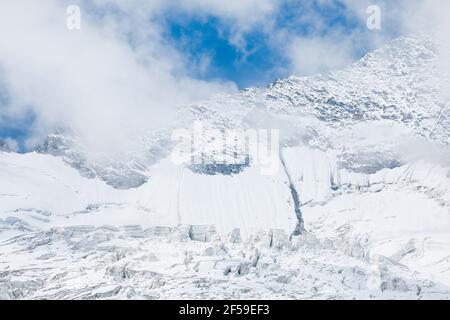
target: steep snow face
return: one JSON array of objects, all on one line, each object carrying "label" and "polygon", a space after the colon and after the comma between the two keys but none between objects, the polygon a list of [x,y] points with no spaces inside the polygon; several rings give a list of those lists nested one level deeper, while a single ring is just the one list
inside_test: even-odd
[{"label": "steep snow face", "polygon": [[[60,133],[51,135],[37,152],[23,155],[0,152],[0,268],[12,268],[0,276],[0,297],[22,297],[96,298],[121,297],[195,297],[193,292],[204,297],[214,297],[198,289],[200,280],[206,287],[234,281],[215,297],[355,298],[406,298],[449,297],[450,239],[447,234],[450,227],[450,129],[449,102],[442,93],[450,79],[440,75],[436,60],[438,49],[424,37],[411,36],[398,39],[344,70],[304,78],[294,77],[277,81],[267,88],[249,89],[235,95],[218,96],[214,99],[180,109],[176,126],[146,135],[138,149],[117,159],[102,155],[88,155],[76,137]],[[249,160],[243,166],[233,167],[217,164],[194,166],[175,165],[169,157],[175,142],[170,139],[174,129],[191,128],[194,121],[201,121],[204,126],[224,131],[230,129],[281,129],[279,172],[269,176],[261,175],[259,164],[241,149],[239,155]],[[91,258],[87,274],[74,257],[72,270],[61,262],[61,256],[76,256],[77,249]],[[23,257],[7,254],[13,252],[30,252],[32,261],[44,276],[29,271]],[[80,278],[81,283],[95,283],[88,292],[71,281],[72,277]],[[19,276],[25,274],[38,282],[23,282]],[[266,284],[250,289],[248,283],[257,283],[267,279]],[[178,279],[187,276],[187,286],[180,288]],[[60,293],[61,286],[70,290]]]},{"label": "steep snow face", "polygon": [[178,224],[215,225],[220,232],[225,233],[237,228],[241,229],[241,234],[246,237],[261,230],[281,229],[287,232],[294,230],[296,223],[295,209],[287,184],[287,178],[281,170],[276,176],[262,176],[257,166],[253,166],[236,176],[220,175],[213,177],[194,173],[188,169],[182,168],[175,169],[172,164],[165,162],[160,165],[155,166],[150,173],[151,181],[139,191],[141,200],[146,192],[150,196],[148,203],[155,212],[163,212],[168,215],[177,216]]},{"label": "steep snow face", "polygon": [[149,170],[150,181],[139,188],[125,191],[115,189],[96,179],[88,179],[79,175],[77,171],[64,163],[60,158],[32,153],[24,155],[12,153],[0,153],[0,199],[0,212],[2,212],[2,227],[8,226],[20,228],[26,226],[32,230],[36,224],[41,228],[50,229],[56,225],[87,224],[96,226],[137,224],[144,227],[161,226],[173,227],[184,224],[203,225],[215,225],[219,232],[225,233],[237,228],[241,229],[241,234],[246,237],[261,230],[278,229],[293,231],[296,224],[296,217],[286,177],[281,170],[278,176],[267,177],[260,175],[258,168],[254,166],[237,177],[220,175],[215,177],[196,174],[186,168],[176,166],[169,160],[162,161]]}]

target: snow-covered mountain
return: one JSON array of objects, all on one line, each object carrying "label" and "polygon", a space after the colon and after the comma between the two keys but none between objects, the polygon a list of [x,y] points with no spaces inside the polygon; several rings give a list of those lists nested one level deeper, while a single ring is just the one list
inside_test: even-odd
[{"label": "snow-covered mountain", "polygon": [[[88,154],[76,136],[62,132],[50,136],[36,152],[25,154],[0,152],[0,298],[372,298],[450,298],[450,100],[446,94],[450,79],[441,73],[437,57],[439,49],[425,36],[409,36],[397,39],[345,69],[311,77],[292,77],[276,81],[270,87],[249,89],[234,95],[222,95],[195,105],[180,107],[174,126],[147,133],[137,149],[119,159]],[[280,169],[273,175],[262,175],[260,165],[251,159],[239,168],[222,164],[189,166],[175,164],[170,156],[174,143],[170,136],[175,129],[190,128],[196,120],[214,129],[281,129]]]}]

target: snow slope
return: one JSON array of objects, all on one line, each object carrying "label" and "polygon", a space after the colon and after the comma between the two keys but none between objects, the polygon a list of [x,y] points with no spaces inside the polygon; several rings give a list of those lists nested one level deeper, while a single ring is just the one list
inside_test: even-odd
[{"label": "snow slope", "polygon": [[58,225],[90,224],[91,226],[138,224],[146,228],[153,226],[175,227],[181,224],[208,225],[216,225],[219,231],[226,233],[236,228],[240,228],[242,233],[247,236],[258,231],[272,229],[295,230],[296,218],[285,176],[281,173],[277,176],[264,177],[259,174],[258,168],[251,168],[237,177],[229,176],[219,176],[213,179],[208,176],[196,174],[185,168],[174,165],[170,160],[165,160],[151,168],[149,172],[150,181],[139,188],[124,191],[115,189],[99,180],[82,177],[76,170],[65,164],[61,159],[50,156],[33,153],[23,155],[12,153],[0,153],[0,174],[2,178],[0,185],[0,210],[4,219],[20,219],[32,228],[39,219],[35,216],[44,216],[39,223],[39,227],[48,229]]},{"label": "snow slope", "polygon": [[[277,81],[267,88],[248,89],[237,95],[224,96],[180,109],[176,126],[147,134],[140,149],[119,161],[87,154],[76,137],[61,133],[54,134],[35,152],[27,154],[0,152],[0,298],[138,298],[316,298],[339,299],[364,298],[397,298],[418,299],[450,297],[450,143],[449,102],[441,93],[448,81],[436,64],[437,48],[422,35],[398,38],[387,46],[370,54],[347,69],[305,78],[293,77]],[[263,176],[257,163],[252,161],[235,172],[219,165],[212,168],[175,165],[170,159],[172,129],[189,127],[199,119],[208,127],[220,129],[281,128],[280,168],[275,175]]]}]

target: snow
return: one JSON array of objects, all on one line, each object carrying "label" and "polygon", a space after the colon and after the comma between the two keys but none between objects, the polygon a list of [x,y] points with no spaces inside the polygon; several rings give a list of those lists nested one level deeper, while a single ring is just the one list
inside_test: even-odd
[{"label": "snow", "polygon": [[[202,120],[209,127],[225,130],[231,128],[282,128],[280,160],[283,164],[276,175],[263,176],[257,163],[251,163],[238,172],[211,174],[173,163],[170,159],[170,131],[149,134],[140,152],[116,163],[111,159],[93,161],[77,144],[76,139],[53,134],[39,151],[27,154],[0,152],[0,298],[11,299],[212,299],[216,298],[255,299],[352,299],[356,298],[377,299],[448,299],[450,295],[450,204],[449,124],[445,112],[436,112],[449,104],[439,97],[434,47],[428,40],[413,36],[401,38],[362,59],[348,69],[306,78],[293,77],[280,80],[267,88],[248,89],[237,95],[223,96],[180,110],[180,127],[188,127],[196,120]],[[301,236],[294,233],[301,217],[304,223]],[[423,147],[418,150],[414,142],[420,140]]]},{"label": "snow", "polygon": [[152,180],[137,189],[117,190],[98,180],[85,178],[59,158],[38,154],[0,153],[1,196],[0,295],[4,298],[171,298],[338,298],[342,299],[361,298],[442,298],[450,296],[450,245],[449,178],[445,175],[447,168],[425,163],[416,163],[367,175],[338,170],[332,155],[303,147],[285,149],[283,155],[302,198],[302,212],[307,232],[301,237],[290,237],[296,223],[286,176],[264,177],[259,174],[258,168],[250,168],[236,176],[209,176],[196,174],[184,168],[176,167],[167,160],[160,163],[149,173]]},{"label": "snow", "polygon": [[150,170],[151,181],[137,191],[139,199],[145,199],[145,205],[155,212],[162,212],[166,215],[179,219],[176,224],[215,225],[219,231],[224,233],[229,232],[236,228],[240,229],[242,235],[247,236],[261,230],[282,229],[288,232],[295,230],[296,218],[289,191],[286,185],[288,181],[281,170],[277,176],[262,176],[258,167],[253,166],[234,176],[226,176],[218,175],[213,177],[206,175],[196,174],[185,168],[176,167],[168,161],[164,161]]},{"label": "snow", "polygon": [[[0,184],[0,194],[2,198],[0,209],[11,217],[19,218],[30,224],[34,223],[32,212],[48,213],[48,228],[57,225],[70,225],[87,224],[96,226],[138,224],[146,228],[153,226],[163,226],[174,227],[181,224],[202,225],[215,225],[220,232],[227,233],[238,227],[245,237],[262,230],[282,229],[288,232],[295,229],[296,219],[285,177],[282,172],[277,176],[261,176],[258,167],[252,167],[237,176],[217,176],[213,178],[206,175],[199,175],[183,167],[177,166],[166,159],[149,170],[150,182],[137,189],[119,191],[98,180],[85,178],[58,158],[34,153],[23,155],[11,153],[0,153],[0,174],[3,178]],[[43,227],[47,224],[39,221],[39,226]]]}]

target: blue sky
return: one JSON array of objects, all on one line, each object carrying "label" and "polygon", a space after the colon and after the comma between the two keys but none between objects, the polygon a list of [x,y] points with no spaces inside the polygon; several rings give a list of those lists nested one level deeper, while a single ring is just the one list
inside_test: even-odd
[{"label": "blue sky", "polygon": [[[8,44],[8,50],[0,53],[0,138],[17,139],[22,151],[32,149],[31,139],[34,143],[56,128],[67,127],[93,135],[92,129],[84,126],[86,114],[92,115],[94,110],[99,122],[105,123],[105,115],[112,115],[108,128],[115,128],[113,117],[123,120],[123,114],[130,116],[132,112],[124,110],[120,101],[135,101],[136,113],[141,118],[157,118],[164,104],[187,102],[219,92],[227,92],[253,86],[266,86],[276,79],[292,75],[307,75],[345,66],[399,34],[394,20],[387,14],[383,16],[383,31],[368,31],[366,25],[366,7],[373,1],[333,0],[240,0],[214,1],[192,0],[188,2],[177,0],[122,1],[114,0],[92,1],[47,0],[39,5],[31,4],[23,0],[0,3],[0,30],[9,30],[13,32],[0,34],[0,40]],[[77,3],[81,9],[84,26],[78,33],[68,33],[59,19],[66,18],[65,5]],[[14,19],[15,15],[22,14],[24,4],[37,7],[23,19]],[[126,89],[118,84],[123,82],[124,75],[128,76]],[[140,68],[135,61],[146,61],[146,68]],[[136,119],[130,119],[131,127],[140,125]],[[148,106],[149,112],[141,113],[142,105]],[[9,81],[8,76],[14,78],[14,82]],[[143,86],[152,89],[143,91]],[[174,101],[166,101],[168,96]]]},{"label": "blue sky", "polygon": [[[206,72],[197,76],[207,80],[217,78],[234,82],[241,88],[266,85],[278,78],[289,76],[293,72],[288,68],[289,60],[283,53],[284,48],[272,43],[271,35],[256,28],[244,34],[245,46],[245,52],[230,42],[229,38],[232,26],[223,25],[220,19],[215,16],[182,18],[176,16],[168,19],[166,27],[166,37],[175,44],[178,49],[185,54],[197,58],[207,54],[210,58],[210,66]],[[308,4],[309,10],[313,10],[318,15],[316,19],[321,19],[325,24],[319,28],[308,21],[303,21],[298,17],[305,11],[300,1],[285,3],[279,10],[274,20],[273,31],[286,30],[293,37],[324,36],[336,30],[340,31],[343,37],[351,37],[354,32],[365,31],[366,25],[354,14],[349,14],[348,9],[342,4],[338,2],[333,5],[320,4],[316,1]],[[358,59],[370,50],[370,39],[360,37],[353,51],[354,59]]]},{"label": "blue sky", "polygon": [[255,31],[245,36],[246,44],[245,48],[247,52],[243,52],[230,43],[226,36],[221,33],[218,20],[212,17],[208,19],[184,21],[180,23],[173,21],[170,24],[168,32],[170,39],[175,42],[178,49],[182,52],[195,58],[201,57],[204,55],[210,56],[210,64],[206,72],[196,74],[199,78],[207,80],[218,78],[234,82],[240,87],[244,87],[267,84],[274,79],[274,69],[282,65],[281,58],[275,50],[268,47],[266,42],[267,40],[265,35]]}]

